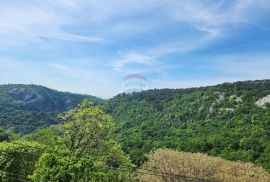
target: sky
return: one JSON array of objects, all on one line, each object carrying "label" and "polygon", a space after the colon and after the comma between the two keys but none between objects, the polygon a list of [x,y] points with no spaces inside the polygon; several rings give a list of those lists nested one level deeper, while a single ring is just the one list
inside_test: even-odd
[{"label": "sky", "polygon": [[43,85],[57,90],[88,94],[108,99],[122,91],[121,83],[125,75],[136,73],[144,75],[147,79],[149,88],[183,88],[212,85],[221,83],[247,80],[270,79],[270,0],[41,0],[0,0],[0,84],[14,83]]}]

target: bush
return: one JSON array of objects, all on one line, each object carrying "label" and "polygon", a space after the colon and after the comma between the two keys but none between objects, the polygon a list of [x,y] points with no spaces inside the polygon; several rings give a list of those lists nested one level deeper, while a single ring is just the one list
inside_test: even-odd
[{"label": "bush", "polygon": [[159,149],[154,152],[150,153],[148,157],[148,161],[144,163],[138,173],[140,173],[140,181],[147,182],[153,181],[157,182],[168,181],[178,181],[182,180],[201,181],[207,180],[212,181],[237,182],[235,181],[247,182],[251,182],[256,181],[265,182],[270,181],[270,174],[261,168],[254,165],[250,163],[236,162],[227,161],[218,157],[211,157],[205,154],[180,152],[168,149]]}]

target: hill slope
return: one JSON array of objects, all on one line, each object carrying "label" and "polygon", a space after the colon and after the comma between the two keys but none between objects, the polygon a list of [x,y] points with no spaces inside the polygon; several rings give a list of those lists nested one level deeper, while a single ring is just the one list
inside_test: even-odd
[{"label": "hill slope", "polygon": [[56,124],[59,122],[55,117],[58,113],[67,111],[82,102],[83,99],[89,98],[93,99],[97,104],[103,101],[98,98],[91,96],[86,95],[74,94],[66,92],[61,92],[54,90],[50,89],[46,87],[36,85],[10,84],[7,85],[0,85],[0,125],[7,129],[11,129],[15,132],[20,133],[28,133],[33,131],[37,128],[46,125],[52,124]]},{"label": "hill slope", "polygon": [[[270,80],[263,80],[259,81],[252,81],[232,83],[232,84],[227,83],[215,86],[198,88],[184,89],[172,89],[150,90],[139,93],[129,94],[121,94],[107,101],[102,104],[106,112],[112,115],[117,125],[117,129],[115,133],[115,137],[136,164],[141,164],[145,159],[145,154],[154,149],[165,147],[190,152],[202,152],[214,156],[220,156],[226,159],[233,160],[239,160],[251,162],[270,170],[270,109],[269,105],[270,99]],[[60,92],[40,86],[28,85],[2,85],[0,88],[0,123],[1,127],[12,129],[18,133],[29,133],[42,126],[59,123],[55,117],[57,113],[66,111],[79,103],[85,98],[93,98],[96,103],[102,103],[101,99],[85,95],[80,95]]]},{"label": "hill slope", "polygon": [[262,107],[255,103],[263,98],[267,98],[270,93],[270,80],[264,80],[260,81],[255,81],[239,82],[231,84],[227,83],[221,85],[199,88],[170,90],[172,89],[152,90],[139,93],[135,93],[130,95],[123,94],[110,99],[104,106],[105,110],[111,114],[116,122],[118,127],[116,133],[116,137],[123,147],[126,152],[130,154],[132,159],[136,164],[140,164],[146,158],[143,156],[153,149],[165,147],[191,152],[202,152],[214,156],[220,156],[227,159],[236,160],[249,161],[270,169],[270,108],[267,102]]},{"label": "hill slope", "polygon": [[10,84],[6,85],[0,85],[0,109],[5,109],[32,110],[48,112],[63,112],[75,107],[79,103],[81,103],[83,99],[87,98],[91,98],[97,102],[101,102],[102,100],[98,98],[88,95],[74,94],[67,92],[60,92],[43,86],[33,85],[26,85],[18,84],[16,85]]}]

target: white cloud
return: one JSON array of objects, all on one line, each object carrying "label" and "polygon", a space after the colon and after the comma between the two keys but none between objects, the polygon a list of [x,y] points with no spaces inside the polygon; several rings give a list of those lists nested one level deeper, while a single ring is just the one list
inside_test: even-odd
[{"label": "white cloud", "polygon": [[105,43],[106,41],[105,39],[97,37],[93,37],[77,35],[70,34],[64,33],[59,32],[59,33],[48,34],[44,34],[41,36],[40,37],[50,38],[59,40],[70,41],[78,42],[95,43]]},{"label": "white cloud", "polygon": [[[5,51],[13,51],[14,46],[22,47],[20,54],[16,54],[16,49],[13,54],[17,56],[22,55],[27,57],[29,49],[37,45],[42,44],[41,48],[48,47],[55,51],[48,59],[54,56],[54,53],[64,60],[59,63],[51,62],[47,64],[49,71],[53,71],[64,78],[57,78],[49,77],[53,80],[46,79],[46,73],[39,73],[44,62],[39,61],[30,68],[35,68],[39,67],[38,71],[33,69],[32,73],[27,73],[27,70],[22,70],[18,75],[28,75],[27,79],[38,81],[33,76],[45,76],[40,79],[57,87],[66,77],[67,81],[61,87],[77,90],[90,89],[82,86],[88,82],[96,83],[100,81],[106,85],[90,86],[95,88],[95,95],[110,95],[106,88],[113,88],[113,94],[117,92],[116,74],[128,74],[132,72],[147,73],[157,73],[169,87],[177,87],[182,86],[173,78],[169,78],[167,73],[182,66],[175,60],[173,65],[161,59],[164,55],[177,52],[186,52],[198,49],[231,33],[230,31],[232,27],[244,24],[250,24],[263,29],[269,28],[259,21],[262,15],[270,11],[270,0],[190,0],[186,1],[176,0],[136,0],[132,1],[116,0],[44,0],[40,1],[32,0],[23,1],[19,0],[0,0],[0,53],[5,55]],[[233,58],[215,58],[222,60],[217,64],[213,65],[213,69],[227,73],[237,74],[241,76],[227,79],[234,80],[245,78],[255,78],[270,77],[268,69],[270,61],[267,56],[261,57],[234,56]],[[87,68],[79,64],[80,60],[75,59],[67,63],[65,61],[66,55],[78,56],[76,51],[67,54],[59,53],[52,44],[57,41],[63,42],[61,49],[65,50],[65,45],[67,41],[75,47],[80,43],[99,44],[98,52],[93,51],[95,55],[88,54],[87,49],[79,51],[81,57],[85,56],[89,64],[100,65],[101,69]],[[0,59],[0,67],[4,76],[1,80],[7,80],[9,74],[21,68],[29,69],[25,62],[20,60],[15,61],[8,59]],[[192,27],[199,35],[185,34],[186,29],[177,31],[172,35],[168,33],[170,29],[169,25]],[[186,80],[181,83],[187,86],[204,84],[203,80]],[[226,77],[213,79],[210,83],[216,83],[227,80]],[[152,42],[146,40],[154,34],[159,38]],[[67,87],[69,79],[74,81],[74,86]],[[93,56],[98,57],[95,61],[87,59]],[[115,55],[114,50],[118,50],[123,53]],[[23,80],[17,75],[16,81]],[[140,33],[144,38],[136,36]],[[47,52],[39,56],[46,56]],[[110,79],[115,81],[109,83]],[[104,54],[104,61],[102,55],[98,54]],[[110,65],[108,67],[101,65]],[[111,68],[118,73],[113,72]],[[55,79],[60,81],[53,81]]]},{"label": "white cloud", "polygon": [[99,70],[91,71],[90,72],[89,68],[85,68],[85,69],[76,65],[67,65],[67,64],[51,62],[47,64],[49,67],[61,72],[60,74],[64,74],[67,77],[71,77],[76,79],[81,80],[89,81],[97,83],[98,82],[100,83],[108,81],[105,76],[100,73]]},{"label": "white cloud", "polygon": [[[270,1],[266,0],[241,0],[229,1],[219,0],[215,1],[203,0],[195,0],[183,1],[171,0],[167,1],[159,0],[141,0],[125,2],[121,0],[101,0],[97,1],[91,0],[52,0],[36,1],[32,0],[26,1],[9,1],[5,0],[0,2],[0,37],[3,42],[0,47],[11,45],[20,45],[26,42],[40,42],[39,36],[57,37],[62,40],[83,41],[87,41],[97,43],[104,42],[104,38],[99,36],[115,32],[120,34],[127,35],[132,31],[138,33],[152,30],[154,28],[167,22],[186,23],[203,32],[207,32],[209,37],[214,37],[221,36],[225,31],[227,26],[234,25],[241,23],[248,23],[262,27],[254,17],[259,16],[260,10],[266,11],[270,9]],[[72,34],[63,29],[67,26],[83,26],[90,25],[92,29],[95,29],[96,35],[91,35]],[[137,19],[140,15],[145,16],[145,21]],[[148,15],[158,16],[158,18],[147,19]],[[229,2],[233,2],[228,8],[222,8]]]},{"label": "white cloud", "polygon": [[156,55],[156,56],[143,54],[136,52],[132,51],[122,55],[121,59],[117,61],[113,62],[112,66],[113,70],[119,73],[123,76],[134,73],[145,74],[143,75],[153,74],[157,76],[158,77],[164,77],[168,75],[167,71],[178,69],[182,67],[181,63],[176,64],[172,63],[167,63],[158,59],[160,55]]},{"label": "white cloud", "polygon": [[7,47],[21,45],[25,45],[31,43],[41,43],[42,41],[39,37],[45,37],[68,41],[74,41],[96,43],[103,43],[104,39],[99,37],[93,36],[78,35],[67,32],[63,30],[64,26],[76,23],[76,19],[73,14],[80,9],[73,7],[66,6],[71,3],[68,3],[68,1],[52,1],[48,0],[39,2],[30,0],[26,2],[24,1],[13,1],[12,3],[9,1],[0,1],[0,36],[1,40],[0,47]]},{"label": "white cloud", "polygon": [[152,66],[155,62],[155,58],[150,56],[133,52],[129,52],[129,53],[123,55],[122,59],[118,61],[115,61],[112,66],[115,71],[122,71],[125,65],[132,63],[134,63],[142,65]]},{"label": "white cloud", "polygon": [[[197,0],[192,0],[188,1],[173,1],[173,3],[169,3],[165,4],[166,10],[172,19],[178,22],[185,22],[190,24],[199,30],[203,31],[208,32],[210,37],[222,36],[226,31],[227,28],[233,25],[237,25],[243,23],[247,23],[254,24],[254,17],[259,16],[260,10],[269,11],[270,9],[270,1],[266,0],[259,1],[255,0],[240,0],[230,1],[222,0],[213,1],[203,0],[205,1]],[[232,5],[226,5],[230,2]],[[230,7],[224,8],[225,5]]]}]

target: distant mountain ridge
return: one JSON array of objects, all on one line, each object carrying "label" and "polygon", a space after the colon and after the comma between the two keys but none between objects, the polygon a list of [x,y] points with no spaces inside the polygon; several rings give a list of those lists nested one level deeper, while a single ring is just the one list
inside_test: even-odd
[{"label": "distant mountain ridge", "polygon": [[96,105],[104,101],[99,98],[89,95],[75,94],[67,92],[62,92],[51,89],[43,86],[37,85],[13,84],[7,84],[5,85],[0,85],[0,126],[6,129],[10,129],[14,132],[19,133],[28,133],[33,131],[37,128],[53,124],[58,124],[59,122],[56,118],[57,114],[68,110],[73,108],[79,104],[85,99],[92,99]]},{"label": "distant mountain ridge", "polygon": [[62,92],[51,89],[43,86],[35,85],[13,84],[9,84],[5,85],[0,85],[0,108],[10,109],[25,110],[31,110],[49,112],[63,112],[75,107],[76,105],[80,103],[86,98],[93,99],[97,103],[102,102],[102,99],[89,95],[75,94],[67,92]]}]

